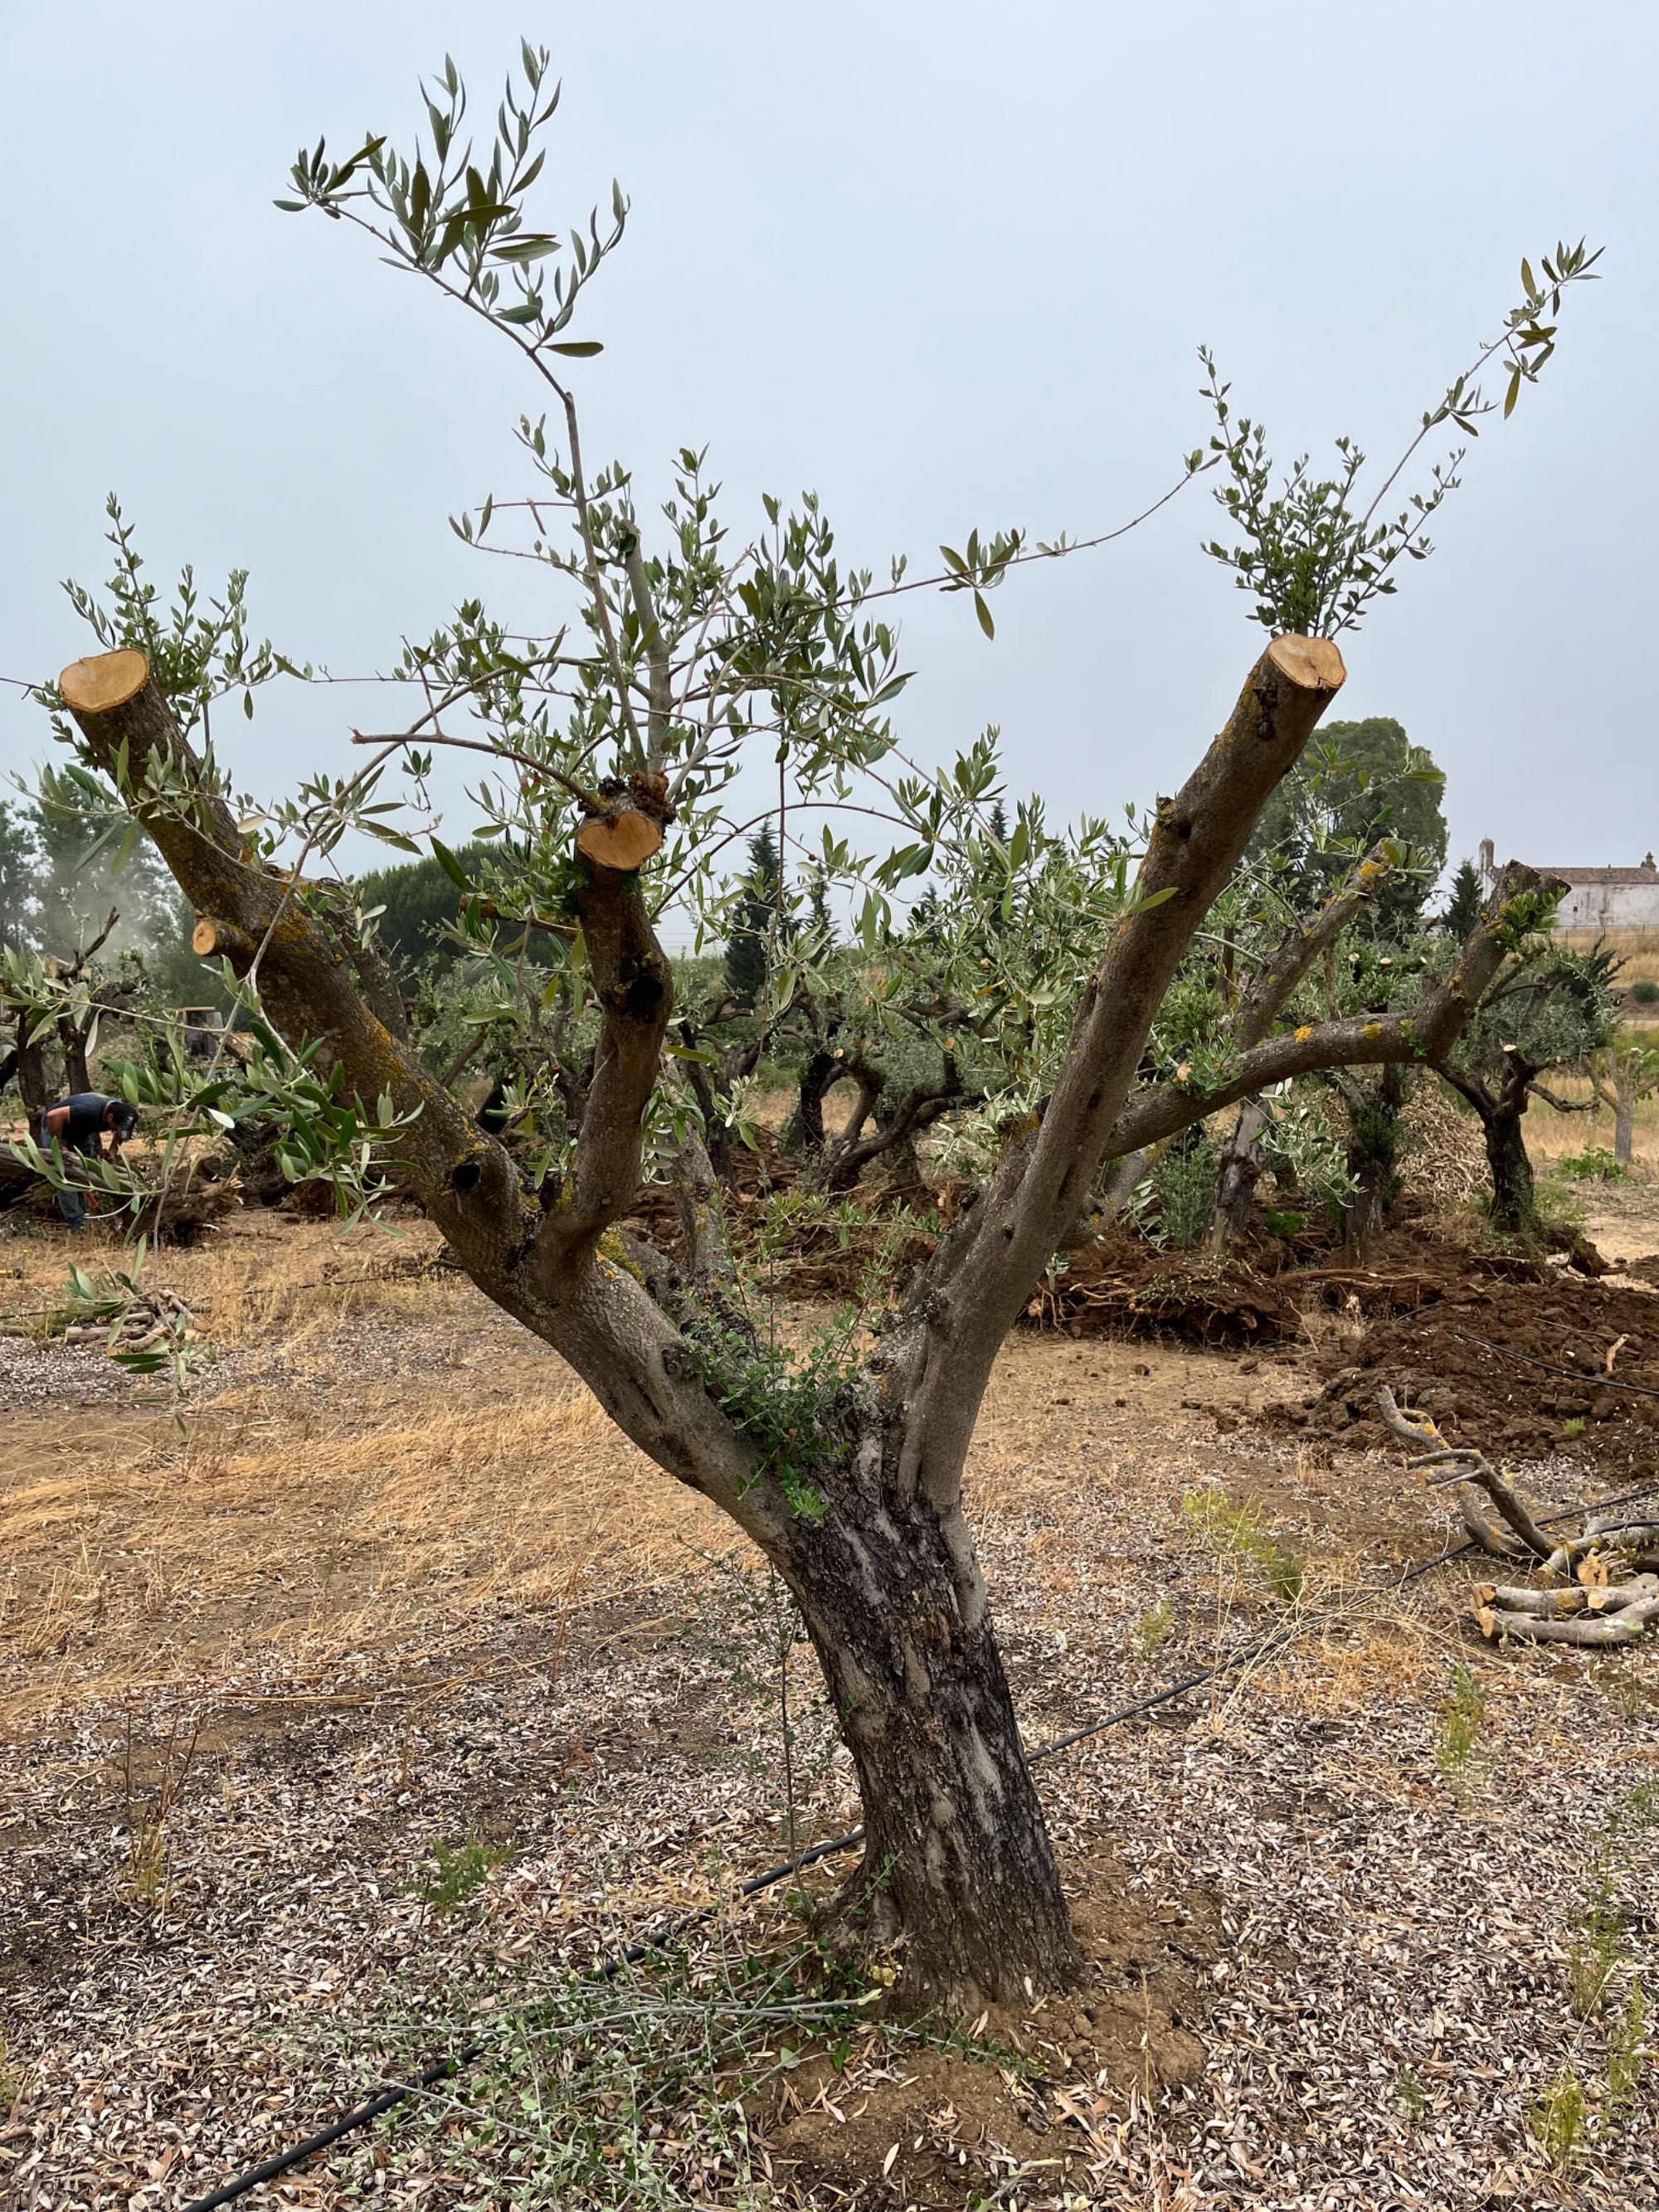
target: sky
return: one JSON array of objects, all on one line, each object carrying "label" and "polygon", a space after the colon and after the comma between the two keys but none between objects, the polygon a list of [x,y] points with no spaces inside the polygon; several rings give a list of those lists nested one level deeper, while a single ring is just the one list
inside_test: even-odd
[{"label": "sky", "polygon": [[[1090,537],[1145,507],[1209,434],[1194,349],[1207,342],[1282,462],[1346,432],[1389,462],[1518,294],[1518,261],[1583,235],[1605,248],[1602,280],[1565,302],[1558,354],[1508,422],[1486,425],[1434,531],[1437,550],[1350,637],[1342,715],[1395,714],[1445,769],[1454,859],[1482,839],[1538,864],[1632,863],[1659,842],[1659,757],[1653,742],[1652,532],[1659,469],[1638,382],[1659,355],[1659,136],[1651,129],[1659,12],[1637,1],[1471,0],[1463,8],[1118,0],[841,0],[834,9],[761,0],[635,0],[627,9],[499,0],[200,4],[9,0],[0,21],[8,337],[0,350],[0,678],[50,676],[88,643],[58,581],[104,576],[103,501],[117,489],[158,577],[190,561],[205,585],[246,566],[254,625],[292,656],[362,675],[479,591],[518,620],[545,619],[531,578],[462,548],[446,517],[524,488],[511,432],[538,394],[501,340],[377,260],[346,227],[273,209],[301,143],[415,137],[420,79],[452,52],[487,115],[522,33],[550,49],[565,90],[539,204],[561,231],[621,181],[633,204],[628,235],[581,313],[605,354],[577,371],[589,453],[619,455],[662,489],[673,452],[705,444],[738,531],[765,492],[818,491],[849,559],[882,569],[897,550],[929,567],[975,525]],[[903,739],[930,760],[999,724],[1008,783],[1068,817],[1175,788],[1225,716],[1261,642],[1245,598],[1199,549],[1218,521],[1204,481],[1115,545],[1018,574],[997,594],[993,642],[961,597],[905,601]],[[349,685],[270,695],[226,743],[240,786],[270,793],[353,763],[350,727],[377,728],[380,694]],[[27,773],[49,751],[40,713],[0,684],[0,773]],[[453,769],[441,787],[453,839],[473,820]]]}]

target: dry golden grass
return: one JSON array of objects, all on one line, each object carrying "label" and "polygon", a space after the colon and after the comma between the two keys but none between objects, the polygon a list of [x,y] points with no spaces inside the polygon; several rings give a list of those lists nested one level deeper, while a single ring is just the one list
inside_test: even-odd
[{"label": "dry golden grass", "polygon": [[[1613,1115],[1602,1106],[1589,1113],[1558,1113],[1540,1100],[1531,1107],[1526,1120],[1526,1139],[1529,1153],[1539,1163],[1551,1163],[1594,1146],[1612,1150],[1614,1132]],[[1634,1162],[1639,1167],[1659,1163],[1659,1097],[1640,1100],[1635,1112],[1633,1132]],[[1547,1089],[1565,1098],[1575,1101],[1589,1099],[1592,1089],[1585,1079],[1568,1075],[1547,1078]]]},{"label": "dry golden grass", "polygon": [[[201,1310],[216,1346],[244,1351],[227,1388],[204,1376],[180,1426],[167,1408],[119,1401],[88,1407],[62,1402],[12,1412],[0,1437],[0,1669],[16,1686],[9,1715],[196,1671],[325,1668],[339,1655],[398,1642],[428,1623],[439,1643],[489,1607],[564,1607],[683,1572],[689,1546],[724,1552],[737,1540],[728,1522],[648,1467],[566,1367],[453,1277],[385,1282],[366,1273],[388,1256],[383,1236],[301,1227],[228,1236],[206,1252],[162,1255],[161,1276]],[[65,1244],[16,1244],[8,1310],[51,1296],[63,1278]]]},{"label": "dry golden grass", "polygon": [[1585,953],[1599,946],[1618,955],[1622,963],[1618,981],[1625,987],[1640,980],[1659,980],[1659,930],[1612,931],[1601,935],[1593,932],[1561,932],[1554,940],[1570,951]]}]

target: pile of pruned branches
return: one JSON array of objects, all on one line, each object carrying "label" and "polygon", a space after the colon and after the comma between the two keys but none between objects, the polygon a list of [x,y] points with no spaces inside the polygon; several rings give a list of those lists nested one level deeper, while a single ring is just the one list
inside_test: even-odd
[{"label": "pile of pruned branches", "polygon": [[[1512,1487],[1477,1449],[1449,1445],[1429,1415],[1401,1410],[1389,1388],[1378,1389],[1379,1407],[1392,1433],[1419,1449],[1408,1465],[1432,1486],[1453,1486],[1470,1540],[1489,1555],[1512,1565],[1525,1565],[1546,1579],[1535,1583],[1480,1584],[1476,1589],[1474,1614],[1484,1635],[1595,1647],[1633,1643],[1659,1620],[1659,1522],[1590,1517],[1581,1534],[1557,1542],[1542,1531]],[[1481,1502],[1483,1495],[1504,1525],[1496,1526]]]}]

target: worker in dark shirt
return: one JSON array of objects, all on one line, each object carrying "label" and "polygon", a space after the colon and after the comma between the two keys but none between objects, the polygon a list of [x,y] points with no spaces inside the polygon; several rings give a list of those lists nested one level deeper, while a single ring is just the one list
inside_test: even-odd
[{"label": "worker in dark shirt", "polygon": [[[49,1106],[42,1118],[39,1138],[43,1151],[50,1151],[54,1143],[64,1152],[74,1152],[91,1158],[101,1157],[103,1139],[107,1134],[117,1150],[136,1132],[138,1118],[137,1109],[125,1101],[93,1092],[72,1095]],[[80,1190],[67,1185],[58,1191],[58,1206],[70,1228],[78,1231],[84,1224],[87,1201]]]}]

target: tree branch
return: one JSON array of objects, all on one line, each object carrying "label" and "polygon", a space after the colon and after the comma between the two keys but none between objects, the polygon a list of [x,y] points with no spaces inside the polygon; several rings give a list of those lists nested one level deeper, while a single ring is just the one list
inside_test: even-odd
[{"label": "tree branch", "polygon": [[1239,861],[1261,805],[1295,762],[1346,675],[1340,651],[1326,640],[1275,638],[1253,668],[1229,721],[1176,799],[1160,801],[1136,884],[1136,906],[1115,925],[1100,965],[1081,997],[1064,1064],[1038,1128],[1010,1148],[988,1190],[942,1244],[915,1287],[887,1352],[891,1390],[909,1404],[902,1461],[890,1473],[901,1501],[921,1489],[938,1508],[955,1505],[968,1442],[995,1352],[1037,1277],[1082,1207],[1104,1157],[1149,1030],[1188,943]]},{"label": "tree branch", "polygon": [[573,1162],[559,1205],[544,1220],[536,1242],[538,1277],[550,1297],[588,1255],[607,1227],[629,1210],[637,1189],[643,1149],[644,1117],[658,1075],[664,1036],[673,1009],[672,969],[657,941],[636,877],[591,863],[574,900],[601,1018],[600,1035]]},{"label": "tree branch", "polygon": [[642,556],[636,538],[629,543],[625,556],[625,567],[649,668],[649,697],[647,772],[660,773],[666,757],[672,708],[672,692],[669,651],[652,598]]},{"label": "tree branch", "polygon": [[1313,965],[1368,903],[1394,866],[1391,841],[1380,840],[1359,866],[1350,884],[1332,896],[1312,917],[1291,923],[1270,959],[1258,970],[1242,995],[1235,1023],[1235,1034],[1241,1048],[1249,1049],[1263,1041]]}]

